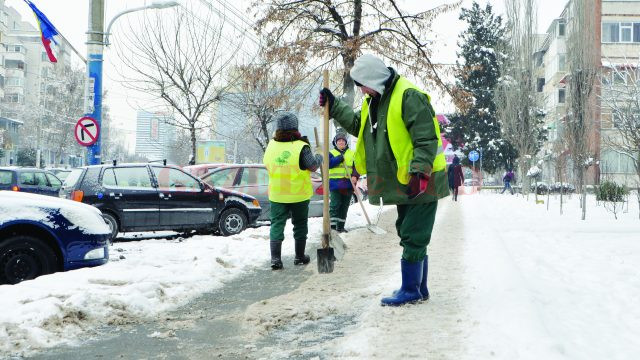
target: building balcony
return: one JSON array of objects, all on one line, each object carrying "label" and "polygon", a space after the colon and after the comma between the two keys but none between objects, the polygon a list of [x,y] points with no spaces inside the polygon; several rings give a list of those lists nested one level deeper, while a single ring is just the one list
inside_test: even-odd
[{"label": "building balcony", "polygon": [[7,60],[11,61],[12,60],[24,63],[26,62],[26,54],[22,52],[8,52],[8,51],[4,53],[5,59],[5,63]]}]

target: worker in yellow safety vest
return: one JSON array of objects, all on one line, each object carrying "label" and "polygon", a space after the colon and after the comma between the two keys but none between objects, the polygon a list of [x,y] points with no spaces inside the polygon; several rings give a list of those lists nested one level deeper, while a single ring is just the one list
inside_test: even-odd
[{"label": "worker in yellow safety vest", "polygon": [[354,167],[354,163],[355,153],[348,147],[348,134],[341,131],[334,136],[333,143],[334,148],[329,153],[330,216],[331,222],[331,228],[341,232],[348,232],[345,228],[345,224],[352,197],[354,192],[353,187],[359,176]]},{"label": "worker in yellow safety vest", "polygon": [[316,170],[322,164],[322,158],[320,154],[313,155],[307,138],[302,136],[298,130],[298,119],[296,115],[290,112],[282,112],[275,115],[276,129],[275,136],[269,142],[263,158],[263,162],[267,169],[269,176],[268,194],[270,203],[270,218],[271,222],[270,235],[271,268],[278,271],[284,267],[281,258],[282,242],[284,238],[284,230],[287,219],[291,218],[295,248],[294,265],[304,265],[310,263],[310,257],[305,252],[308,229],[308,217],[309,203],[313,193],[310,173]]},{"label": "worker in yellow safety vest", "polygon": [[366,53],[357,59],[350,71],[351,78],[364,95],[361,111],[354,111],[348,103],[334,97],[329,89],[323,88],[320,92],[319,105],[329,104],[331,116],[349,133],[358,137],[355,153],[355,166],[359,174],[367,174],[369,201],[374,204],[396,205],[398,216],[396,228],[403,251],[401,261],[402,285],[390,296],[382,299],[381,304],[395,306],[428,299],[429,293],[427,286],[428,261],[427,250],[434,224],[438,200],[449,195],[445,161],[439,125],[432,107],[429,95],[391,68],[386,66],[380,58]]}]

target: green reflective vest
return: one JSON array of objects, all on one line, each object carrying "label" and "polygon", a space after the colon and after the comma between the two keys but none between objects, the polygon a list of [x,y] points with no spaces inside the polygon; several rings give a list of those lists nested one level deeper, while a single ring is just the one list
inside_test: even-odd
[{"label": "green reflective vest", "polygon": [[281,203],[295,203],[308,200],[312,197],[313,193],[310,171],[306,170],[301,170],[299,166],[300,155],[303,147],[309,145],[305,142],[298,140],[291,142],[279,142],[272,139],[268,145],[263,158],[263,162],[267,169],[269,174],[269,178],[268,193],[270,201]]},{"label": "green reflective vest", "polygon": [[[430,98],[428,94],[414,85],[405,78],[401,76],[397,81],[392,92],[389,105],[387,117],[387,126],[389,141],[392,151],[397,163],[397,178],[400,183],[405,185],[409,183],[410,176],[409,172],[411,160],[413,159],[413,144],[409,133],[403,122],[402,115],[402,102],[404,92],[408,89],[414,89],[426,95],[430,103]],[[367,96],[363,101],[361,112],[361,119],[358,140],[356,145],[355,158],[356,170],[361,174],[366,174],[366,160],[365,147],[363,141],[363,133],[366,121],[369,115]],[[438,148],[436,157],[433,163],[432,172],[445,171],[446,161],[443,150],[439,124],[434,113],[433,121],[438,141]]]},{"label": "green reflective vest", "polygon": [[[350,178],[352,171],[352,166],[355,157],[355,153],[352,150],[348,149],[343,154],[344,161],[337,166],[329,169],[329,178],[333,179],[346,178]],[[331,154],[335,156],[339,156],[340,152],[335,149],[331,149]],[[346,171],[344,164],[348,165]]]}]

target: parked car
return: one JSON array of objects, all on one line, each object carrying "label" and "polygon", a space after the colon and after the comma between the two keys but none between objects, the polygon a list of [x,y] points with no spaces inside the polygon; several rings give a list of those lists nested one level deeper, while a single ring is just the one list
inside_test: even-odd
[{"label": "parked car", "polygon": [[463,186],[479,186],[479,181],[475,179],[471,179],[469,178],[464,180]]},{"label": "parked car", "polygon": [[93,205],[101,211],[111,230],[113,239],[119,232],[164,230],[181,231],[193,230],[218,232],[226,236],[240,233],[260,216],[261,209],[257,200],[249,195],[209,186],[178,168],[170,165],[133,163],[135,164],[97,165],[74,169],[65,181],[60,192],[60,197],[71,199]]},{"label": "parked car", "polygon": [[71,169],[61,168],[51,168],[49,169],[45,169],[47,170],[54,174],[57,178],[63,182],[66,178],[71,172],[72,171]]},{"label": "parked car", "polygon": [[201,164],[184,166],[182,169],[185,171],[198,178],[202,178],[203,176],[219,167],[227,165],[223,163],[210,163],[208,164]]},{"label": "parked car", "polygon": [[41,195],[7,191],[0,191],[0,284],[6,283],[13,284],[57,271],[104,264],[109,259],[108,242],[111,232],[98,210],[91,206],[71,201]]},{"label": "parked car", "polygon": [[[268,188],[269,178],[267,170],[265,166],[261,164],[232,164],[219,167],[202,177],[202,181],[209,185],[234,190],[254,196],[259,202],[262,209],[262,213],[258,220],[262,221],[266,221],[270,219],[270,203],[268,197]],[[309,210],[309,217],[321,217],[323,200],[322,179],[318,173],[312,171],[311,176],[312,184],[314,193],[311,199]]]},{"label": "parked car", "polygon": [[7,190],[32,193],[51,196],[57,196],[62,184],[62,182],[52,173],[43,169],[22,167],[0,167],[0,190]]}]

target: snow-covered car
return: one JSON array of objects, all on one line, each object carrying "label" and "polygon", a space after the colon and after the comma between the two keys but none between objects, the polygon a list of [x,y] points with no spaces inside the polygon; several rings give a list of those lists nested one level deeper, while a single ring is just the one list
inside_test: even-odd
[{"label": "snow-covered car", "polygon": [[91,206],[77,202],[41,195],[8,191],[0,191],[0,284],[8,283],[13,284],[47,274],[62,270],[68,270],[84,267],[101,265],[107,262],[109,257],[108,246],[110,231],[99,210]]},{"label": "snow-covered car", "polygon": [[463,185],[464,186],[479,186],[479,184],[478,180],[474,179],[465,179]]}]

